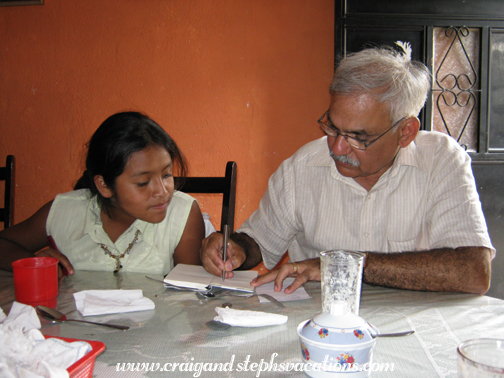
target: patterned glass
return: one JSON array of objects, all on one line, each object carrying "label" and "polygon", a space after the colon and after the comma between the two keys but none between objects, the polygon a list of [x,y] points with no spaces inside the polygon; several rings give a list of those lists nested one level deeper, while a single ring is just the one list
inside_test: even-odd
[{"label": "patterned glass", "polygon": [[434,51],[432,96],[433,110],[432,129],[438,131],[449,134],[454,138],[468,151],[477,152],[478,140],[478,116],[480,84],[478,75],[479,69],[480,30],[475,28],[435,27],[434,32]]}]

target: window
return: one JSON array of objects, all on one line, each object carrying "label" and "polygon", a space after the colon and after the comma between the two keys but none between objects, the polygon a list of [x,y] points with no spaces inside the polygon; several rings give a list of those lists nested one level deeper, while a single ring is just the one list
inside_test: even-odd
[{"label": "window", "polygon": [[398,40],[411,42],[413,49],[413,58],[424,62],[430,69],[433,75],[432,90],[429,100],[420,117],[424,129],[444,132],[452,136],[465,148],[475,161],[504,161],[504,20],[504,3],[491,0],[480,0],[476,2],[461,2],[457,0],[424,0],[420,2],[405,2],[401,0],[389,0],[382,2],[367,0],[336,0],[335,58],[371,45],[392,45]]}]

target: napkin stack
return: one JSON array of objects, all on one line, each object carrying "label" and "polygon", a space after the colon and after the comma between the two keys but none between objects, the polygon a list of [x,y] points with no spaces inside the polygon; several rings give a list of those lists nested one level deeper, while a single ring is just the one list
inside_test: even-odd
[{"label": "napkin stack", "polygon": [[75,293],[73,293],[78,311],[84,316],[100,315],[148,310],[154,309],[155,305],[153,301],[143,296],[142,290],[87,290]]},{"label": "napkin stack", "polygon": [[216,307],[215,310],[218,315],[214,319],[214,320],[234,326],[245,327],[258,327],[285,324],[289,318],[287,316],[275,314],[256,311],[236,310],[229,308]]},{"label": "napkin stack", "polygon": [[69,374],[66,369],[83,357],[92,350],[90,344],[82,341],[69,343],[62,340],[53,338],[45,339],[39,329],[41,325],[33,307],[14,302],[7,318],[0,308],[0,320],[4,320],[0,325],[0,378],[35,378],[39,377],[62,378],[68,378]]}]

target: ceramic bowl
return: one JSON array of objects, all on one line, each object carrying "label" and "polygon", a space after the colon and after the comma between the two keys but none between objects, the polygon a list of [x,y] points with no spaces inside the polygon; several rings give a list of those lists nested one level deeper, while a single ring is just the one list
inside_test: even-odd
[{"label": "ceramic bowl", "polygon": [[308,367],[305,371],[309,376],[318,378],[337,377],[359,378],[369,376],[372,363],[372,358],[376,340],[373,336],[378,330],[362,318],[349,312],[346,303],[335,302],[331,306],[331,312],[318,314],[311,319],[301,322],[297,328],[303,360]]}]

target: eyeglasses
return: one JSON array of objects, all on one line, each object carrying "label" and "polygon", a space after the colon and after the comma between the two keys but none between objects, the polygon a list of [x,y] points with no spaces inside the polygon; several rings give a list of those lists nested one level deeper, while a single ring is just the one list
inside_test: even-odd
[{"label": "eyeglasses", "polygon": [[[329,136],[337,138],[340,135],[345,138],[346,142],[351,146],[357,149],[362,150],[366,150],[369,146],[375,142],[391,130],[402,121],[407,117],[404,117],[399,120],[383,133],[374,139],[370,141],[359,139],[356,137],[341,133],[334,125],[330,119],[327,110],[322,116],[317,122],[318,122],[325,133]],[[328,119],[325,122],[324,118]]]}]

